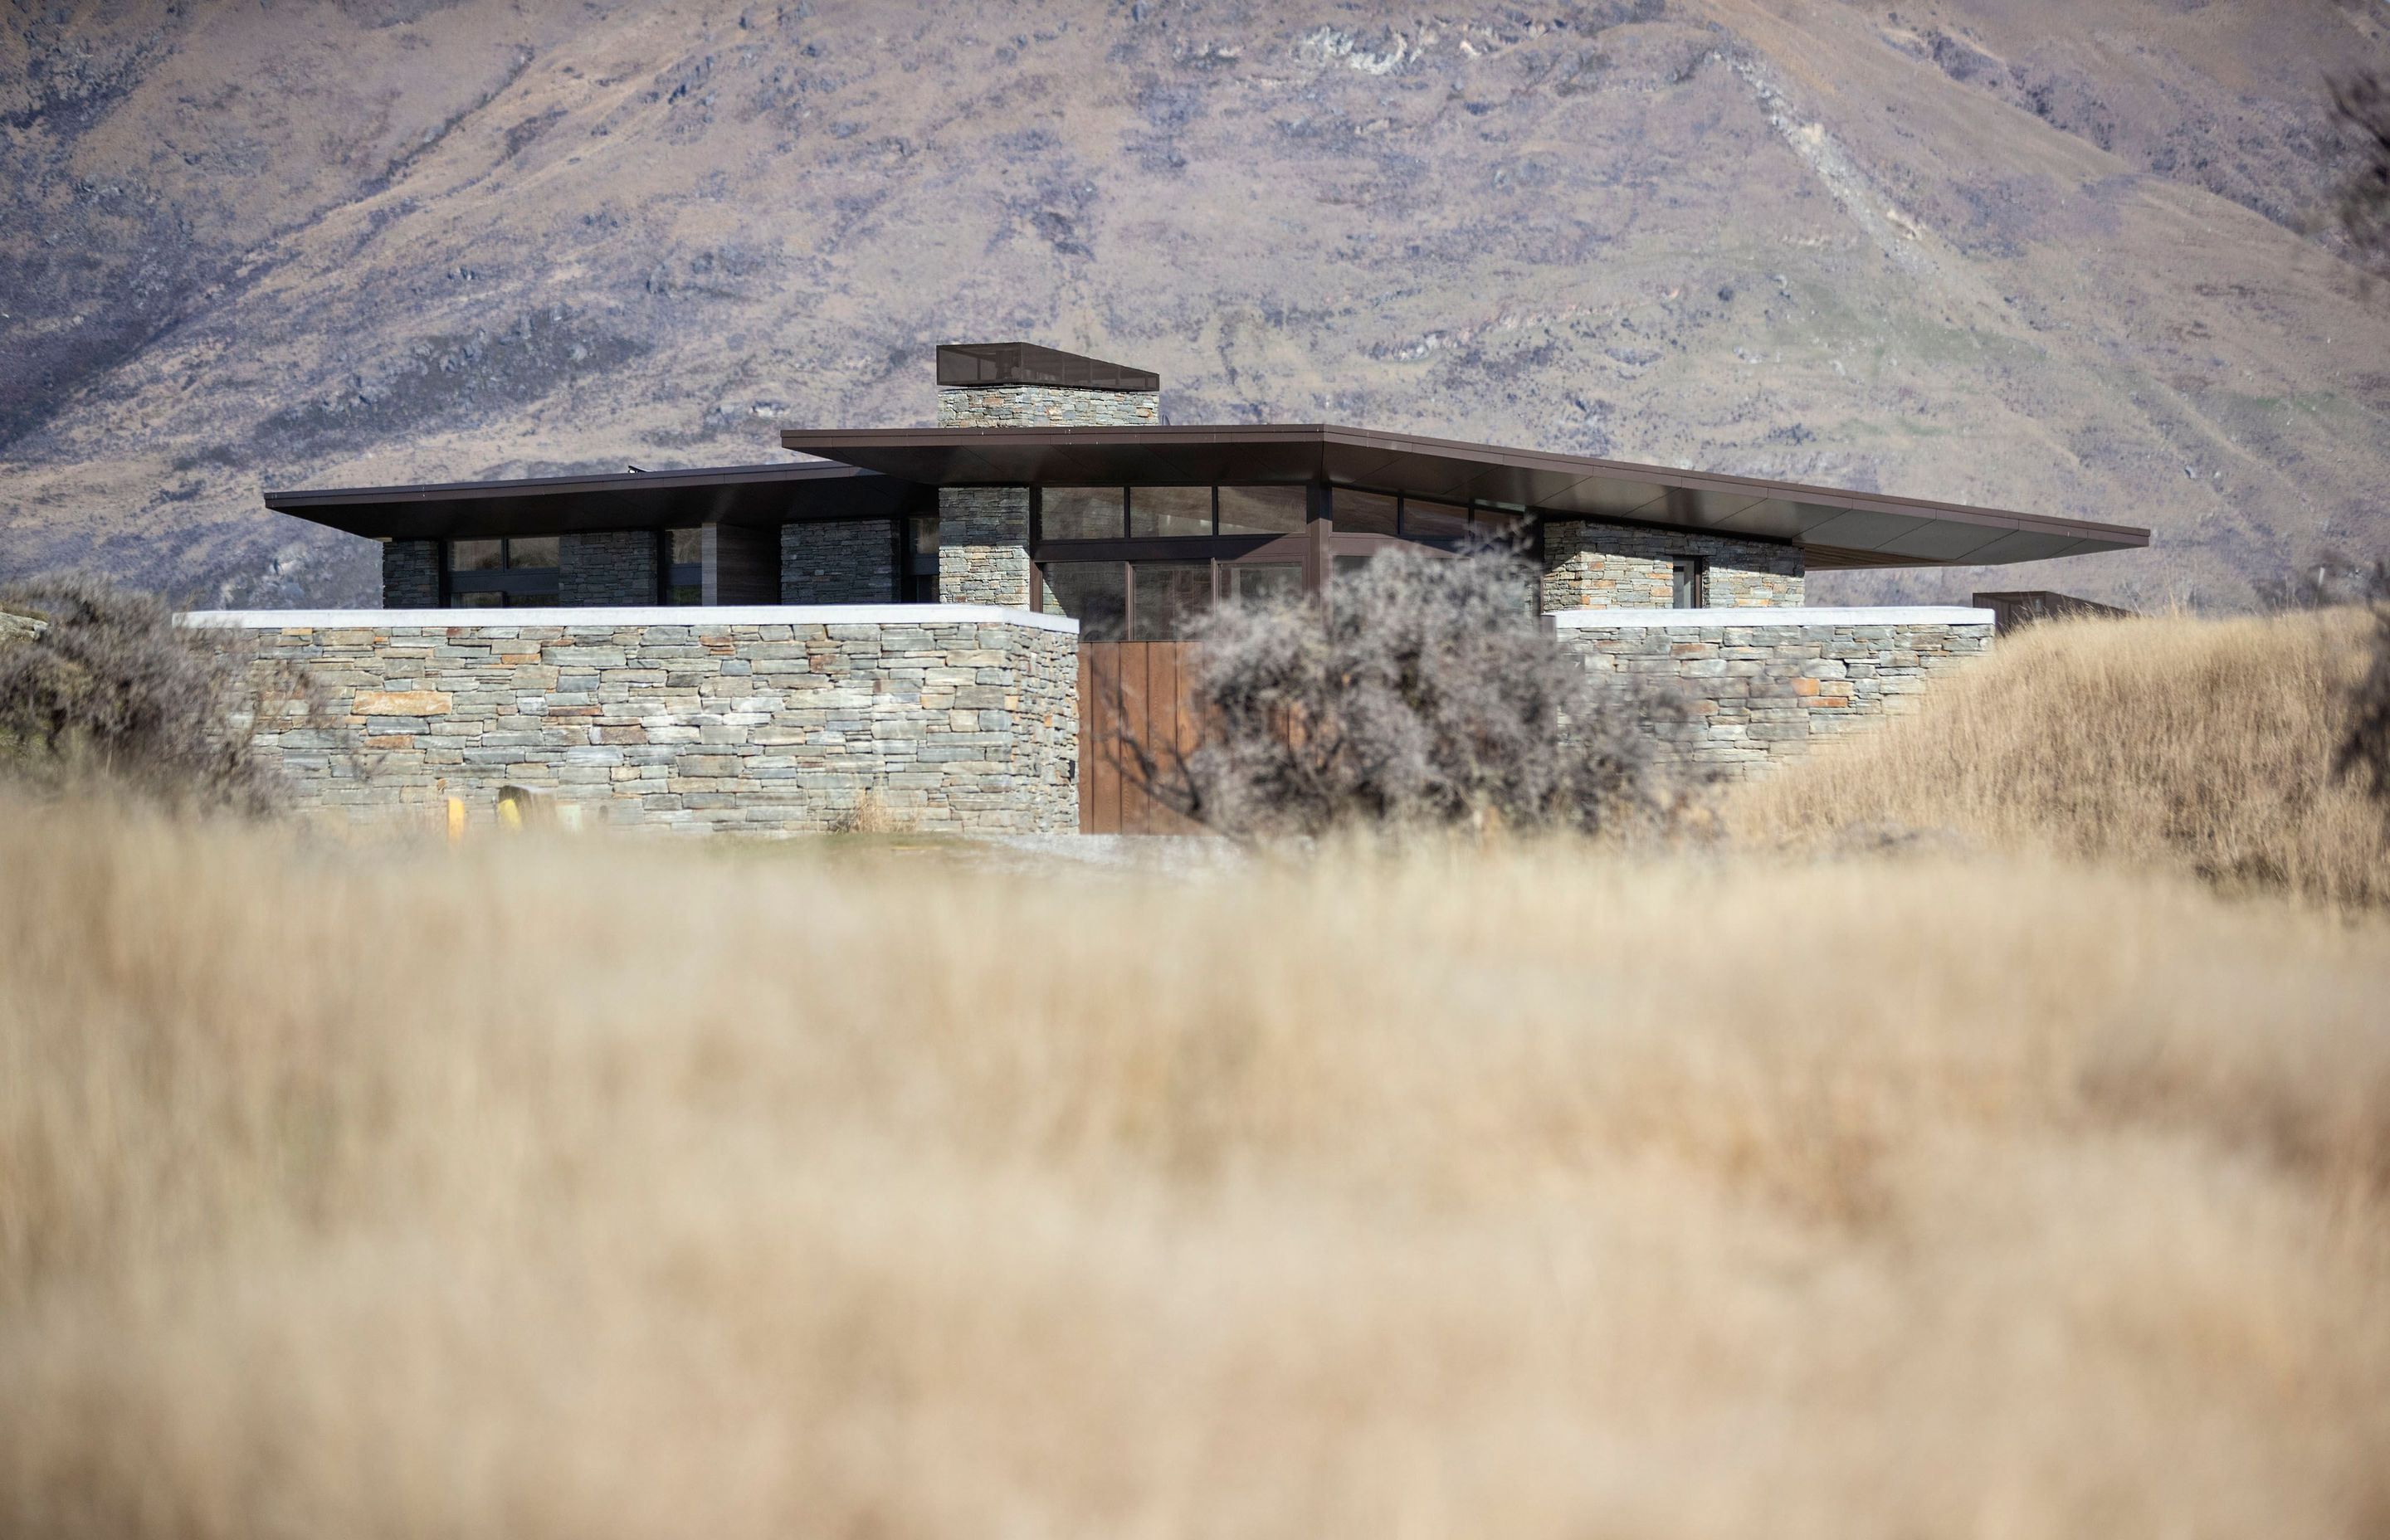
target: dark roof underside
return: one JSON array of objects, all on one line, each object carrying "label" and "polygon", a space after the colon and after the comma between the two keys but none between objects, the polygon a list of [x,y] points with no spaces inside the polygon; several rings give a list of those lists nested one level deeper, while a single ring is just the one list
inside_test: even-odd
[{"label": "dark roof underside", "polygon": [[2145,546],[2147,530],[1830,489],[1322,425],[1111,429],[790,430],[782,433],[783,447],[926,485],[1255,483],[1318,481],[1458,501],[1473,499],[1548,512],[1780,541],[1801,545],[1811,568],[2009,563]]},{"label": "dark roof underside", "polygon": [[770,528],[794,520],[893,516],[933,501],[924,487],[849,466],[812,463],[413,486],[265,493],[266,507],[355,534],[392,539],[446,539],[681,527],[708,523]]}]

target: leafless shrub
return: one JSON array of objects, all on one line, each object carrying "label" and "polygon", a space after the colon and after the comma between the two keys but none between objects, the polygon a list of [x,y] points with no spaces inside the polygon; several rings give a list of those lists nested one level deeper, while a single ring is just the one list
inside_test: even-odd
[{"label": "leafless shrub", "polygon": [[829,826],[830,832],[843,834],[886,834],[906,832],[909,825],[888,803],[884,795],[877,787],[865,788],[854,805],[840,812]]},{"label": "leafless shrub", "polygon": [[2390,600],[2390,559],[2370,558],[2332,548],[2321,549],[2280,578],[2259,580],[2254,586],[2260,604],[2267,610],[2278,611],[2331,608],[2349,604]]},{"label": "leafless shrub", "polygon": [[1533,580],[1510,555],[1489,549],[1455,559],[1395,550],[1336,583],[1333,601],[1227,604],[1205,617],[1195,633],[1196,692],[1205,721],[1192,751],[1131,744],[1139,770],[1161,799],[1206,827],[1240,837],[1316,836],[1336,829],[1510,827],[1593,832],[1654,802],[1654,741],[1643,724],[1652,708],[1592,677],[1523,602]]},{"label": "leafless shrub", "polygon": [[260,665],[238,646],[199,642],[177,626],[166,601],[95,578],[68,577],[19,586],[6,595],[10,607],[47,622],[39,631],[0,648],[0,761],[22,782],[56,789],[95,778],[173,802],[263,813],[278,801],[279,777],[255,747],[261,725],[281,725],[322,709],[311,681],[296,671]]},{"label": "leafless shrub", "polygon": [[2361,785],[2390,815],[2390,604],[2374,606],[2370,668],[2350,692],[2350,718],[2342,741],[2335,753],[2333,766],[2335,776]]}]

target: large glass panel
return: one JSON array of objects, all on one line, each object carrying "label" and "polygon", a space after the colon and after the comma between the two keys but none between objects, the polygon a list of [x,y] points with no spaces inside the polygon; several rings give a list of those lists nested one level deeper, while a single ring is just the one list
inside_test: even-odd
[{"label": "large glass panel", "polygon": [[669,531],[669,564],[674,565],[700,565],[702,560],[702,530],[699,528],[676,528]]},{"label": "large glass panel", "polygon": [[559,566],[559,536],[548,536],[511,538],[508,543],[507,565],[508,570],[553,570]]},{"label": "large glass panel", "polygon": [[1523,545],[1533,533],[1529,516],[1523,511],[1479,506],[1471,510],[1473,530],[1478,539],[1504,541],[1513,545]]},{"label": "large glass panel", "polygon": [[1240,563],[1227,567],[1229,596],[1240,601],[1281,602],[1299,598],[1303,592],[1302,567],[1297,563]]},{"label": "large glass panel", "polygon": [[1041,494],[1041,539],[1049,541],[1123,538],[1124,533],[1124,489],[1116,487],[1046,487]]},{"label": "large glass panel", "polygon": [[450,540],[448,550],[450,572],[494,571],[504,568],[504,543],[498,539],[478,540]]},{"label": "large glass panel", "polygon": [[1219,532],[1221,535],[1300,533],[1305,522],[1308,488],[1302,486],[1223,486],[1218,489]]},{"label": "large glass panel", "polygon": [[910,517],[910,550],[916,556],[935,556],[939,550],[939,518],[935,515],[916,515]]},{"label": "large glass panel", "polygon": [[1129,491],[1130,533],[1135,537],[1209,536],[1213,533],[1211,487],[1138,486]]},{"label": "large glass panel", "polygon": [[1042,568],[1050,610],[1079,620],[1083,641],[1113,641],[1124,638],[1127,588],[1125,565],[1116,562],[1049,562]]},{"label": "large glass panel", "polygon": [[1141,561],[1134,565],[1133,641],[1164,641],[1180,639],[1192,622],[1211,608],[1212,576],[1210,562],[1171,563]]},{"label": "large glass panel", "polygon": [[1366,568],[1371,558],[1368,555],[1336,555],[1332,559],[1332,573],[1335,578],[1342,579],[1359,575]]},{"label": "large glass panel", "polygon": [[558,607],[560,601],[558,594],[554,592],[540,593],[516,593],[507,596],[505,607],[512,609],[542,609]]},{"label": "large glass panel", "polygon": [[1456,545],[1467,538],[1469,520],[1466,507],[1405,497],[1402,510],[1402,533],[1406,538],[1425,543]]},{"label": "large glass panel", "polygon": [[1337,533],[1369,533],[1394,535],[1396,532],[1396,500],[1394,496],[1338,487],[1331,496],[1331,518]]},{"label": "large glass panel", "polygon": [[665,602],[673,606],[700,606],[702,602],[702,588],[700,583],[689,583],[686,584],[675,582],[666,590]]},{"label": "large glass panel", "polygon": [[505,595],[497,590],[475,590],[456,593],[453,597],[453,607],[476,609],[484,608],[504,608]]}]

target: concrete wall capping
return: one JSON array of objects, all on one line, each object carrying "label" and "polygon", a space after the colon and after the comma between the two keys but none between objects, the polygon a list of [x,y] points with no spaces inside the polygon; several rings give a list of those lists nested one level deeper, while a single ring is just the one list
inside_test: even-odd
[{"label": "concrete wall capping", "polygon": [[704,630],[750,625],[806,625],[1004,623],[1076,635],[1079,622],[1068,617],[984,604],[589,608],[493,610],[441,610],[187,611],[178,619],[192,626],[258,630],[313,629],[345,630],[438,629],[513,632],[528,628],[581,630],[639,626],[676,626]]},{"label": "concrete wall capping", "polygon": [[1992,626],[1996,618],[1993,610],[1963,607],[1898,606],[1833,608],[1807,607],[1676,610],[1575,610],[1547,614],[1546,620],[1557,629],[1636,628],[1688,628],[1946,624]]}]

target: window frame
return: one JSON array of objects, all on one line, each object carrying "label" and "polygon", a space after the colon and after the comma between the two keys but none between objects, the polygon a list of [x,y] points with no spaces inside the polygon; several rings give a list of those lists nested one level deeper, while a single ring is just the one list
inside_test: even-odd
[{"label": "window frame", "polygon": [[[442,608],[465,608],[456,603],[456,596],[467,593],[495,593],[501,596],[500,608],[519,608],[518,596],[551,596],[555,603],[561,606],[561,535],[543,536],[488,536],[443,538],[440,543]],[[453,546],[460,539],[495,539],[499,545],[501,565],[499,569],[456,571],[452,562]],[[559,562],[555,567],[515,567],[513,546],[516,539],[556,539],[559,543]]]}]

